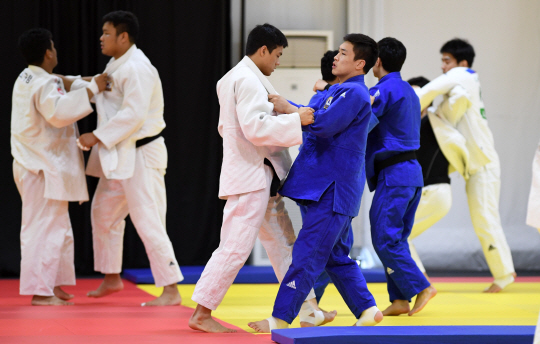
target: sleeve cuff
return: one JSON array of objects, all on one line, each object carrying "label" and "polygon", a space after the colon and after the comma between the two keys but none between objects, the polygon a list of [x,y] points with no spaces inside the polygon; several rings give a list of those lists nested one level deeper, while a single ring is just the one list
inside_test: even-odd
[{"label": "sleeve cuff", "polygon": [[99,88],[94,78],[92,78],[92,79],[88,86],[87,86],[94,95],[94,96],[99,93]]}]

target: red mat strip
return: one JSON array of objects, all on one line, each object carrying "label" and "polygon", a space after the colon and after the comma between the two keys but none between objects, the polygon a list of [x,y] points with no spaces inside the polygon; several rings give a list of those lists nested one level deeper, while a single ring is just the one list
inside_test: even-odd
[{"label": "red mat strip", "polygon": [[141,307],[140,304],[153,298],[130,282],[124,281],[125,290],[101,299],[93,299],[86,297],[86,292],[95,289],[101,281],[97,279],[82,279],[77,281],[77,286],[63,288],[74,295],[75,306],[52,307],[46,306],[30,306],[31,296],[18,296],[18,280],[0,280],[0,339],[0,343],[55,343],[59,344],[76,343],[113,343],[117,344],[130,343],[158,343],[162,344],[175,343],[199,343],[203,344],[226,343],[270,343],[270,335],[254,335],[232,325],[220,321],[224,326],[237,328],[238,334],[208,334],[191,330],[187,325],[193,309],[184,306],[168,307]]}]

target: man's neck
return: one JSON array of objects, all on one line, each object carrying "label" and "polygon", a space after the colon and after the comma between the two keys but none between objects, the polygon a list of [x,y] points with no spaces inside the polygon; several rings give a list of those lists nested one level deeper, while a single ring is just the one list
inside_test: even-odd
[{"label": "man's neck", "polygon": [[52,72],[54,68],[55,67],[51,65],[46,63],[47,62],[45,62],[40,65],[36,67],[39,67],[46,71],[47,73],[52,74]]},{"label": "man's neck", "polygon": [[349,79],[360,75],[364,75],[366,74],[362,71],[363,72],[358,72],[352,73],[346,76],[338,76],[339,80],[340,85]]},{"label": "man's neck", "polygon": [[126,47],[128,48],[124,47],[112,56],[116,59],[114,60],[116,60],[122,57],[133,45],[134,44],[130,44],[130,45]]},{"label": "man's neck", "polygon": [[258,58],[256,54],[250,55],[252,56],[246,55],[246,56],[251,59],[252,62],[256,65],[258,69],[262,71],[261,69],[262,63],[263,62],[259,59]]},{"label": "man's neck", "polygon": [[380,80],[385,76],[391,73],[389,73],[389,72],[381,68],[378,78],[378,80]]}]

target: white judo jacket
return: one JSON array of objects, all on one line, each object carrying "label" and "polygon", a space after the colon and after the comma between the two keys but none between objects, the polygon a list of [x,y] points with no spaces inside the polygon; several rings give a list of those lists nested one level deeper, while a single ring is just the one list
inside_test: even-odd
[{"label": "white judo jacket", "polygon": [[443,100],[434,111],[430,109],[429,118],[441,149],[451,166],[450,172],[457,170],[466,180],[484,166],[491,162],[498,162],[498,156],[495,150],[493,136],[488,126],[481,94],[480,85],[477,73],[467,67],[456,67],[425,85],[418,93],[422,109],[426,108],[438,95],[443,95]]},{"label": "white judo jacket", "polygon": [[249,57],[245,56],[237,65],[218,81],[217,90],[220,106],[220,114],[218,126],[219,133],[223,139],[223,160],[220,178],[219,197],[225,199],[230,195],[235,195],[255,191],[265,188],[267,183],[264,170],[264,159],[267,158],[272,164],[282,183],[291,166],[292,161],[287,148],[302,143],[302,134],[300,117],[298,113],[286,114],[278,114],[273,111],[273,104],[268,101],[268,94],[277,94],[268,80]]},{"label": "white judo jacket", "polygon": [[[107,65],[104,73],[108,73],[109,80],[108,89],[94,96],[98,117],[97,129],[92,132],[101,142],[92,148],[86,171],[88,175],[110,179],[127,179],[133,176],[135,166],[136,150],[136,140],[157,135],[165,128],[165,122],[163,117],[164,105],[162,87],[158,72],[145,55],[135,44],[119,59],[112,58]],[[167,165],[167,153],[163,138],[159,138],[144,147],[146,167],[166,169]]]},{"label": "white judo jacket", "polygon": [[538,229],[540,232],[540,144],[539,142],[535,155],[532,166],[532,180],[528,204],[528,208],[526,220],[526,224]]},{"label": "white judo jacket", "polygon": [[11,152],[14,159],[26,169],[36,174],[43,170],[45,181],[44,198],[62,201],[85,201],[89,200],[84,172],[84,162],[82,153],[77,146],[76,141],[79,135],[78,128],[75,122],[91,113],[93,110],[88,99],[87,92],[84,88],[67,93],[61,79],[49,73],[38,66],[30,65],[19,76],[14,86],[13,92],[11,130]]}]

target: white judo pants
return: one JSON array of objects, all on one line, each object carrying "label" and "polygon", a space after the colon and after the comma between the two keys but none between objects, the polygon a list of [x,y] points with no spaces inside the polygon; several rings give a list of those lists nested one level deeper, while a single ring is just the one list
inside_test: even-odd
[{"label": "white judo pants", "polygon": [[74,254],[74,246],[73,235],[68,210],[68,201],[61,201],[44,198],[45,182],[43,171],[35,174],[27,170],[21,165],[14,161],[13,166],[14,179],[22,200],[22,217],[20,238],[21,242],[21,256],[20,295],[54,296],[53,290],[55,286],[75,285]]},{"label": "white judo pants", "polygon": [[[488,266],[495,280],[502,287],[514,280],[510,276],[514,271],[513,260],[502,228],[499,211],[500,185],[500,166],[496,163],[491,163],[470,177],[466,184],[466,190],[469,208],[473,226],[481,244]],[[451,205],[451,190],[449,184],[435,184],[423,188],[422,197],[415,216],[415,224],[409,238],[409,244],[411,255],[421,270],[425,273],[425,269],[413,245],[410,240],[415,238],[438,221],[448,213]]]},{"label": "white judo pants", "polygon": [[530,192],[529,196],[527,216],[526,221],[527,225],[537,228],[540,232],[540,146],[536,152],[533,162],[532,169],[532,180]]},{"label": "white judo pants", "polygon": [[[285,275],[292,260],[292,249],[295,239],[293,227],[281,196],[270,197],[270,188],[273,175],[272,169],[265,165],[267,188],[243,194],[229,196],[224,208],[221,232],[221,240],[218,248],[213,253],[196,285],[192,298],[198,304],[212,310],[216,310],[241,268],[249,257],[258,236],[267,253],[276,275],[280,283]],[[315,297],[313,289],[306,299],[310,299]]]},{"label": "white judo pants", "polygon": [[425,274],[426,271],[412,241],[414,239],[441,219],[449,212],[452,203],[451,188],[450,184],[446,183],[427,185],[426,187],[422,188],[422,194],[415,216],[415,221],[410,235],[408,239],[411,255],[420,270]]},{"label": "white judo pants", "polygon": [[183,280],[173,249],[172,244],[166,231],[166,197],[164,175],[166,170],[148,167],[145,163],[144,147],[139,147],[136,153],[136,163],[133,177],[123,180],[100,178],[92,203],[91,222],[92,220],[95,270],[105,274],[116,274],[121,272],[122,266],[123,240],[125,225],[125,219],[129,213],[134,226],[144,245],[148,256],[152,273],[157,287],[161,287],[173,284]]},{"label": "white judo pants", "polygon": [[500,188],[500,167],[498,163],[490,163],[474,174],[469,179],[466,183],[466,190],[470,213],[474,229],[479,239],[489,268],[495,280],[514,279],[509,277],[515,272],[511,253],[502,228],[499,210]]}]

